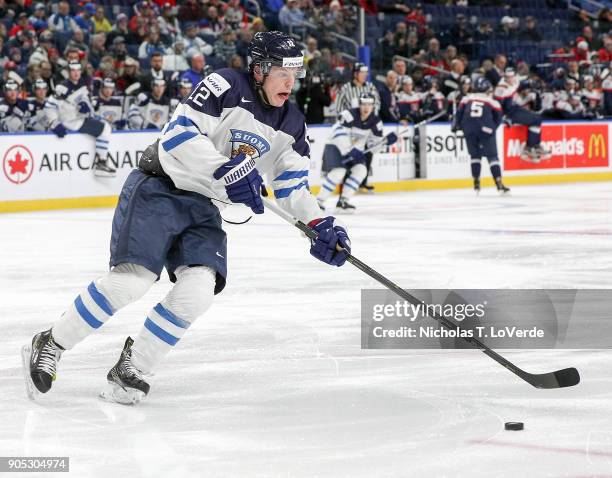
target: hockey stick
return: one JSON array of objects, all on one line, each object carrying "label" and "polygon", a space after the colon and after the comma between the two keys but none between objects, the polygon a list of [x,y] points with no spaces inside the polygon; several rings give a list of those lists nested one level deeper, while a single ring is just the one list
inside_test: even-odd
[{"label": "hockey stick", "polygon": [[[574,368],[568,368],[542,374],[533,374],[526,372],[475,338],[460,337],[474,347],[479,349],[488,356],[536,388],[547,389],[563,388],[577,385],[580,381],[579,372]],[[351,254],[347,252],[347,261],[366,274],[389,289],[408,302],[414,305],[422,304],[422,302]],[[311,228],[285,211],[270,199],[262,198],[266,207],[280,217],[300,230],[310,239],[316,239],[317,233]],[[428,315],[448,329],[455,330],[456,326],[446,317],[435,314]]]},{"label": "hockey stick", "polygon": [[[398,133],[397,132],[397,137],[400,138],[409,131],[414,128],[415,129],[420,126],[431,122],[442,116],[447,111],[441,111],[431,117],[414,124],[410,127],[405,129]],[[363,151],[364,154],[371,152],[381,146],[386,144],[386,138],[390,135],[386,135],[382,140]]]}]

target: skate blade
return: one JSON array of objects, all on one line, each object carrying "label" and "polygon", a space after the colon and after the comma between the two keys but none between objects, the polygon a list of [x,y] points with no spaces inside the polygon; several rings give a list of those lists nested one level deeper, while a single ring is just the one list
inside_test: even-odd
[{"label": "skate blade", "polygon": [[26,390],[27,395],[30,400],[35,401],[39,398],[40,393],[34,384],[31,378],[30,373],[30,363],[29,365],[32,350],[31,345],[24,345],[21,350],[22,362],[22,370],[24,375],[24,379]]},{"label": "skate blade", "polygon": [[99,177],[105,177],[112,178],[116,176],[116,173],[112,173],[103,171],[94,170],[94,176]]},{"label": "skate blade", "polygon": [[127,405],[132,405],[137,404],[144,399],[145,395],[142,391],[130,388],[125,389],[113,382],[108,382],[106,386],[99,392],[99,397],[107,401]]},{"label": "skate blade", "polygon": [[511,191],[498,191],[498,194],[501,196],[511,196]]}]

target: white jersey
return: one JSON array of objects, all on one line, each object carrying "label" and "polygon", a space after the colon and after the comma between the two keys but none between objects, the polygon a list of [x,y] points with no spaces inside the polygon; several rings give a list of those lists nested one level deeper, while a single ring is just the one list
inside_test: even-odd
[{"label": "white jersey", "polygon": [[95,112],[97,118],[106,121],[112,126],[123,119],[124,112],[123,109],[123,97],[113,96],[107,99],[100,96],[93,98],[94,113]]},{"label": "white jersey", "polygon": [[342,156],[346,155],[354,148],[362,151],[366,149],[369,144],[379,142],[382,137],[383,131],[383,124],[379,117],[372,112],[365,121],[361,120],[359,108],[354,109],[342,111],[339,121],[333,126],[328,143],[336,146],[340,152]]},{"label": "white jersey", "polygon": [[[62,123],[67,129],[74,130],[79,130],[86,119],[91,117],[93,113],[93,106],[91,102],[89,91],[84,81],[82,80],[75,84],[68,80],[56,85],[55,94],[47,99],[47,111],[49,112],[51,123],[51,128],[55,127],[58,123]],[[81,104],[85,104],[89,110],[87,113],[80,113]]]},{"label": "white jersey", "polygon": [[170,100],[164,95],[160,99],[156,99],[150,94],[144,93],[140,93],[135,101],[130,107],[128,113],[128,121],[131,129],[150,129],[155,128],[161,130],[168,121],[170,117]]},{"label": "white jersey", "polygon": [[25,123],[28,113],[28,103],[22,99],[17,99],[15,103],[9,103],[3,97],[0,101],[0,131],[5,132],[21,132],[25,130]]},{"label": "white jersey", "polygon": [[209,75],[198,84],[186,100],[178,105],[169,123],[163,128],[158,150],[161,166],[178,188],[199,193],[214,199],[229,201],[224,186],[213,178],[214,171],[241,152],[246,152],[254,159],[258,170],[268,181],[280,206],[305,223],[321,216],[321,212],[308,187],[309,151],[304,118],[295,105],[288,102],[278,108],[264,106],[257,93],[251,86],[249,73],[228,69],[222,69]]},{"label": "white jersey", "polygon": [[27,131],[45,131],[49,130],[51,123],[51,117],[47,105],[47,101],[40,102],[35,99],[29,102],[28,107],[28,115],[25,123]]}]

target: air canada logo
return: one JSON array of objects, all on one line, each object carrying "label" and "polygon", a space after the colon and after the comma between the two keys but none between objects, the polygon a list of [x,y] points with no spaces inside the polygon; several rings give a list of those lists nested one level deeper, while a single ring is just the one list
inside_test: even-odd
[{"label": "air canada logo", "polygon": [[232,145],[232,152],[231,156],[234,157],[241,153],[245,153],[249,155],[254,159],[262,156],[270,150],[270,145],[267,140],[256,134],[247,131],[232,129],[230,129],[231,135],[230,141]]},{"label": "air canada logo", "polygon": [[15,184],[22,184],[29,180],[34,170],[34,161],[32,153],[25,146],[19,145],[14,145],[7,150],[3,158],[3,170],[4,174],[9,181]]}]

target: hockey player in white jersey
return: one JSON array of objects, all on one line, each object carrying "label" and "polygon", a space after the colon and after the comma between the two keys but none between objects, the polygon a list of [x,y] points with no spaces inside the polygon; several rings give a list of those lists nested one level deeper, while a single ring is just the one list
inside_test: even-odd
[{"label": "hockey player in white jersey", "polygon": [[26,121],[26,129],[29,131],[48,131],[51,121],[47,104],[48,85],[46,81],[40,78],[34,82],[34,98],[28,102],[28,113]]},{"label": "hockey player in white jersey", "polygon": [[12,133],[15,132],[21,132],[25,130],[25,122],[27,118],[28,110],[28,102],[18,97],[20,88],[19,84],[14,79],[8,79],[5,83],[3,88],[4,92],[4,96],[0,101],[0,131]]},{"label": "hockey player in white jersey", "polygon": [[340,119],[332,129],[330,138],[324,149],[323,156],[323,171],[327,173],[322,183],[317,199],[321,209],[325,211],[324,202],[335,190],[337,186],[343,179],[349,173],[343,184],[342,192],[336,205],[337,209],[343,212],[352,213],[356,208],[348,201],[359,188],[368,173],[364,151],[368,143],[378,143],[390,145],[397,141],[397,136],[393,133],[387,136],[385,142],[382,141],[383,133],[383,124],[379,117],[374,113],[375,99],[372,95],[364,94],[359,97],[359,107],[341,112]]},{"label": "hockey player in white jersey", "polygon": [[154,129],[161,130],[168,120],[170,115],[171,101],[165,94],[166,88],[166,80],[157,78],[152,80],[152,90],[150,94],[146,93],[140,93],[135,101],[130,107],[128,114],[128,119],[130,128],[135,130],[142,129]]},{"label": "hockey player in white jersey", "polygon": [[125,129],[127,122],[124,117],[123,98],[115,95],[115,81],[111,78],[104,78],[98,96],[94,97],[92,102],[95,115],[100,119],[105,121],[111,125],[112,129],[117,130]]},{"label": "hockey player in white jersey", "polygon": [[165,298],[153,306],[135,340],[127,338],[119,360],[107,374],[108,388],[101,393],[104,398],[122,403],[136,403],[149,393],[148,376],[182,337],[193,322],[209,308],[215,294],[222,292],[226,281],[227,247],[218,205],[236,203],[244,204],[257,214],[265,212],[261,196],[262,174],[267,174],[277,202],[284,209],[311,227],[318,235],[310,244],[310,252],[316,258],[335,267],[345,264],[350,245],[346,229],[331,216],[322,218],[316,200],[308,188],[309,149],[304,118],[288,100],[296,80],[303,77],[303,56],[300,48],[290,36],[279,32],[261,32],[255,34],[249,48],[249,72],[221,69],[202,80],[179,106],[155,143],[148,147],[124,184],[114,218],[111,245],[110,271],[89,284],[50,329],[34,335],[31,346],[24,346],[23,354],[29,394],[48,392],[56,375],[56,368],[60,356],[103,325],[117,311],[140,298],[155,283],[165,266],[175,284]]},{"label": "hockey player in white jersey", "polygon": [[111,135],[111,128],[109,124],[103,121],[93,118],[93,106],[91,102],[89,90],[85,82],[81,77],[82,69],[80,62],[74,60],[69,62],[69,78],[56,86],[55,94],[48,99],[49,113],[51,117],[51,129],[60,139],[66,135],[68,130],[72,130],[95,137],[95,152],[92,169],[96,176],[114,176],[117,172],[107,159],[107,153]]}]

